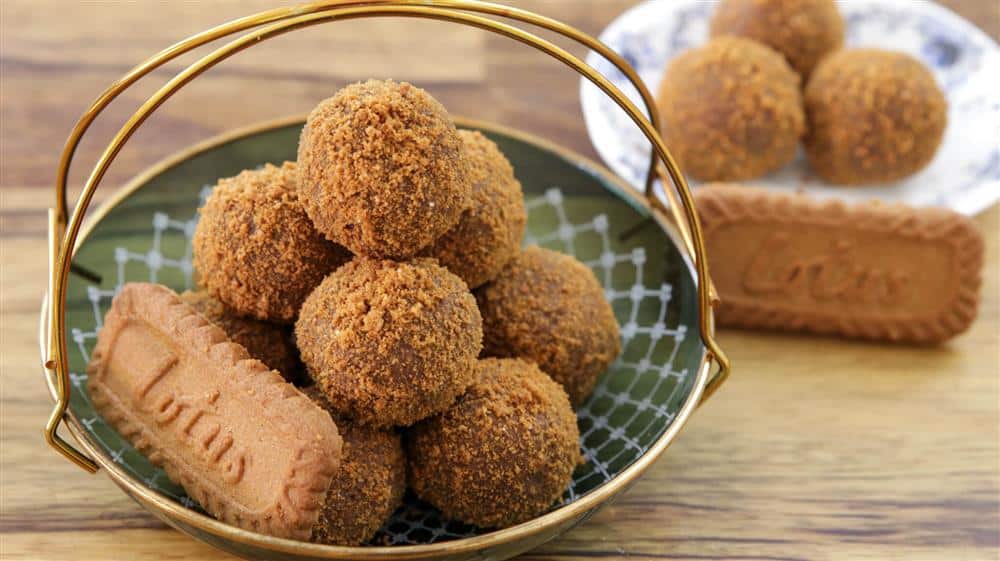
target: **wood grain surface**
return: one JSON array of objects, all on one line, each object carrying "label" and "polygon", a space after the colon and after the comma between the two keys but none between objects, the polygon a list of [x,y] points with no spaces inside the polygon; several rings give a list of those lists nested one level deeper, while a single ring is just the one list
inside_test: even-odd
[{"label": "wood grain surface", "polygon": [[[811,560],[816,559],[990,560],[1000,554],[1000,210],[997,206],[976,218],[987,238],[987,265],[980,316],[970,332],[943,347],[927,349],[728,331],[720,337],[736,366],[735,376],[692,420],[673,447],[634,488],[575,531],[523,557],[530,560],[675,559]],[[98,92],[138,61],[178,39],[213,25],[273,5],[268,2],[66,2],[4,0],[0,2],[0,319],[0,447],[0,559],[103,560],[229,559],[223,554],[167,528],[119,492],[104,475],[88,476],[45,447],[41,431],[51,406],[41,377],[37,349],[37,315],[46,280],[45,214],[59,149],[73,122]],[[125,150],[104,183],[113,187],[173,151],[223,131],[272,117],[303,113],[347,81],[368,77],[413,79],[441,99],[453,112],[522,128],[593,156],[579,112],[576,77],[528,48],[480,33],[431,22],[378,21],[327,26],[279,39],[212,71],[161,108]],[[634,2],[625,0],[537,0],[516,3],[595,33]],[[81,161],[90,163],[119,124],[154,87],[180,68],[179,62],[143,82],[94,125],[94,136],[80,150]],[[994,0],[951,0],[944,2],[997,37],[1000,32],[1000,9]],[[77,167],[72,184],[79,185],[83,166]]]}]

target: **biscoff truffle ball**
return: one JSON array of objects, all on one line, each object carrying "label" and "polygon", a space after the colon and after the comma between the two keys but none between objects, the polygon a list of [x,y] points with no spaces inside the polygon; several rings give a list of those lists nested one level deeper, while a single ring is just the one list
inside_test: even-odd
[{"label": "biscoff truffle ball", "polygon": [[702,46],[682,53],[669,64],[660,86],[657,101],[662,120],[664,138],[685,173],[700,181],[732,181],[756,178],[781,167],[793,159],[805,126],[799,77],[779,53],[755,41],[736,37],[719,37]]},{"label": "biscoff truffle ball", "polygon": [[374,80],[347,86],[332,97],[322,102],[311,112],[302,131],[298,151],[301,193],[306,210],[318,229],[329,239],[346,247],[355,253],[378,257],[405,259],[416,254],[454,226],[471,201],[470,168],[454,124],[444,107],[423,90],[407,83]]},{"label": "biscoff truffle ball", "polygon": [[200,216],[193,238],[193,260],[201,282],[210,294],[239,315],[280,323],[293,323],[303,300],[327,274],[350,257],[346,251],[324,239],[316,230],[300,203],[295,187],[295,164],[287,162],[281,167],[267,165],[258,170],[245,171],[234,177],[220,180],[200,211]]},{"label": "biscoff truffle ball", "polygon": [[782,54],[803,79],[807,79],[821,58],[842,47],[844,36],[844,22],[834,0],[724,0],[718,5],[710,23],[710,36],[715,37],[729,35],[746,37],[767,45]]},{"label": "biscoff truffle ball", "polygon": [[564,390],[531,363],[517,359],[485,359],[478,362],[474,383],[448,410],[415,425],[409,432],[407,442],[410,484],[418,496],[436,507],[448,517],[481,527],[505,527],[529,520],[543,513],[564,493],[581,458],[577,422]]},{"label": "biscoff truffle ball", "polygon": [[894,182],[916,173],[930,163],[941,143],[947,124],[947,100],[929,70],[920,62],[906,54],[873,49],[851,49],[837,52],[824,59],[816,69],[805,90],[805,103],[810,129],[804,141],[811,168],[823,179],[833,184],[852,185]]},{"label": "biscoff truffle ball", "polygon": [[318,543],[336,545],[359,545],[371,539],[402,502],[406,486],[406,461],[400,437],[395,431],[363,426],[337,416],[323,394],[314,386],[302,391],[331,414],[343,439],[340,467],[334,476],[317,522],[313,527],[311,541]]},{"label": "biscoff truffle ball", "polygon": [[252,357],[262,362],[270,368],[279,372],[289,382],[295,382],[299,371],[297,352],[291,340],[291,335],[286,326],[282,326],[237,315],[218,300],[203,290],[193,292],[188,290],[180,294],[180,298],[211,322],[223,330],[232,341],[243,346]]},{"label": "biscoff truffle ball", "polygon": [[571,256],[531,245],[504,268],[495,280],[483,286],[476,294],[483,320],[484,336],[484,352],[489,356],[523,358],[537,363],[541,370],[563,386],[574,407],[582,404],[592,391],[600,377],[621,351],[618,323],[598,281],[590,269]]},{"label": "biscoff truffle ball", "polygon": [[481,349],[482,323],[475,301],[463,281],[430,259],[422,258],[405,263],[358,256],[325,279],[305,301],[295,328],[296,342],[310,374],[338,414],[364,424],[382,427],[408,425],[444,409],[462,392],[471,380],[474,363]]},{"label": "biscoff truffle ball", "polygon": [[424,254],[438,259],[439,263],[463,279],[470,288],[475,288],[494,278],[504,266],[518,253],[526,224],[526,215],[521,187],[508,160],[493,142],[477,131],[460,130],[459,135],[463,141],[471,165],[472,191],[472,206],[463,213],[457,225],[436,241]]}]

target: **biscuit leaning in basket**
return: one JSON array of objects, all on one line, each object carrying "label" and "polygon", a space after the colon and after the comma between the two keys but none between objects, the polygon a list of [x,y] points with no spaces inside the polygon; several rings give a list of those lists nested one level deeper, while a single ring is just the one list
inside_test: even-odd
[{"label": "biscuit leaning in basket", "polygon": [[857,338],[924,343],[941,342],[967,329],[976,317],[984,247],[982,236],[970,219],[948,210],[872,203],[847,206],[838,201],[818,201],[804,195],[779,194],[749,187],[716,184],[701,188],[695,195],[716,288],[722,301],[716,312],[719,325],[801,331]]},{"label": "biscuit leaning in basket", "polygon": [[105,317],[88,370],[90,396],[99,414],[153,463],[160,466],[213,516],[228,524],[276,536],[304,540],[308,539],[339,463],[342,441],[330,416],[279,375],[248,355],[243,347],[230,341],[222,330],[209,322],[162,284],[131,283],[123,286]]}]

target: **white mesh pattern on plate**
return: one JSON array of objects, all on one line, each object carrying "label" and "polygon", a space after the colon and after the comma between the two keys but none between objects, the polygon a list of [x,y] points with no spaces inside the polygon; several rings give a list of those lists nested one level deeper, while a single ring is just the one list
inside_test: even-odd
[{"label": "white mesh pattern on plate", "polygon": [[[647,254],[642,246],[616,254],[607,215],[569,216],[562,190],[553,186],[542,195],[526,199],[530,227],[525,241],[576,256],[580,235],[598,236],[601,250],[598,258],[585,261],[603,284],[607,299],[614,305],[621,328],[623,353],[588,401],[577,413],[585,464],[578,467],[561,503],[572,502],[588,491],[604,483],[642,455],[674,417],[664,404],[672,402],[688,370],[674,368],[674,362],[687,333],[686,325],[667,326],[667,315],[673,288],[668,284],[648,288],[643,283]],[[72,338],[85,364],[111,300],[125,282],[139,280],[157,282],[161,270],[171,269],[182,274],[185,288],[192,288],[191,240],[198,217],[178,219],[157,211],[153,216],[149,250],[144,253],[115,248],[114,259],[118,269],[113,291],[90,285],[86,293],[94,314],[92,326],[70,325]],[[483,532],[479,529],[443,519],[438,511],[410,497],[386,524],[375,541],[388,544],[416,544],[461,538]],[[109,442],[93,429],[95,423],[104,424],[100,417],[90,416],[79,419],[117,463],[129,468],[121,459],[130,448],[124,441]],[[143,479],[146,484],[190,508],[197,508],[197,504],[170,484],[161,471]],[[162,254],[161,243],[165,235],[182,235],[186,241],[183,255],[170,256]],[[79,396],[87,401],[85,372],[69,374]],[[615,285],[615,272],[620,268],[629,269],[630,284]],[[551,221],[533,221],[531,217],[541,212],[555,216],[554,227],[548,227]],[[530,224],[547,223],[546,231],[531,231]],[[653,314],[639,314],[644,304],[658,310]],[[200,194],[203,203],[212,186],[204,186]],[[136,268],[145,270],[146,278],[137,277]]]}]

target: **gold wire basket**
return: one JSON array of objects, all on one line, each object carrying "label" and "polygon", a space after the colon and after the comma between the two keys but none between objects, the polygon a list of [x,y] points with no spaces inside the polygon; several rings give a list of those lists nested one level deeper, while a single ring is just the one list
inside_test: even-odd
[{"label": "gold wire basket", "polygon": [[[329,559],[436,559],[507,558],[547,541],[576,524],[631,484],[670,444],[692,411],[721,385],[730,373],[730,363],[714,339],[712,307],[716,300],[709,277],[702,232],[687,184],[659,134],[659,123],[652,95],[626,61],[598,40],[556,20],[513,7],[470,0],[327,0],[265,11],[220,25],[181,41],[141,63],[104,91],[82,116],[70,134],[61,155],[55,187],[56,205],[49,212],[50,276],[46,303],[43,307],[40,340],[46,379],[56,404],[45,428],[45,440],[59,453],[90,473],[102,468],[127,493],[165,522],[213,545],[248,558]],[[637,459],[608,482],[534,520],[510,528],[463,539],[421,545],[358,548],[317,545],[274,538],[231,527],[170,500],[127,473],[98,449],[69,407],[72,389],[67,346],[67,290],[71,271],[86,277],[89,273],[74,262],[87,209],[107,169],[134,132],[166,100],[205,71],[233,55],[278,35],[318,24],[371,17],[427,18],[475,27],[519,41],[555,58],[600,88],[626,112],[653,146],[643,194],[619,183],[618,193],[643,209],[685,251],[696,273],[698,329],[705,350],[692,389],[671,423]],[[180,72],[147,99],[114,136],[91,171],[71,215],[67,204],[67,177],[76,148],[93,121],[114,99],[144,76],[170,61],[209,42],[248,30],[249,32],[207,54]],[[641,95],[649,118],[606,78],[572,54],[545,39],[504,22],[500,18],[540,27],[583,45],[608,59],[628,78]],[[58,428],[64,419],[84,451],[77,449],[59,435]],[[664,205],[654,192],[659,184],[670,204]],[[123,187],[123,198],[136,187]],[[719,366],[711,373],[711,362]]]}]

